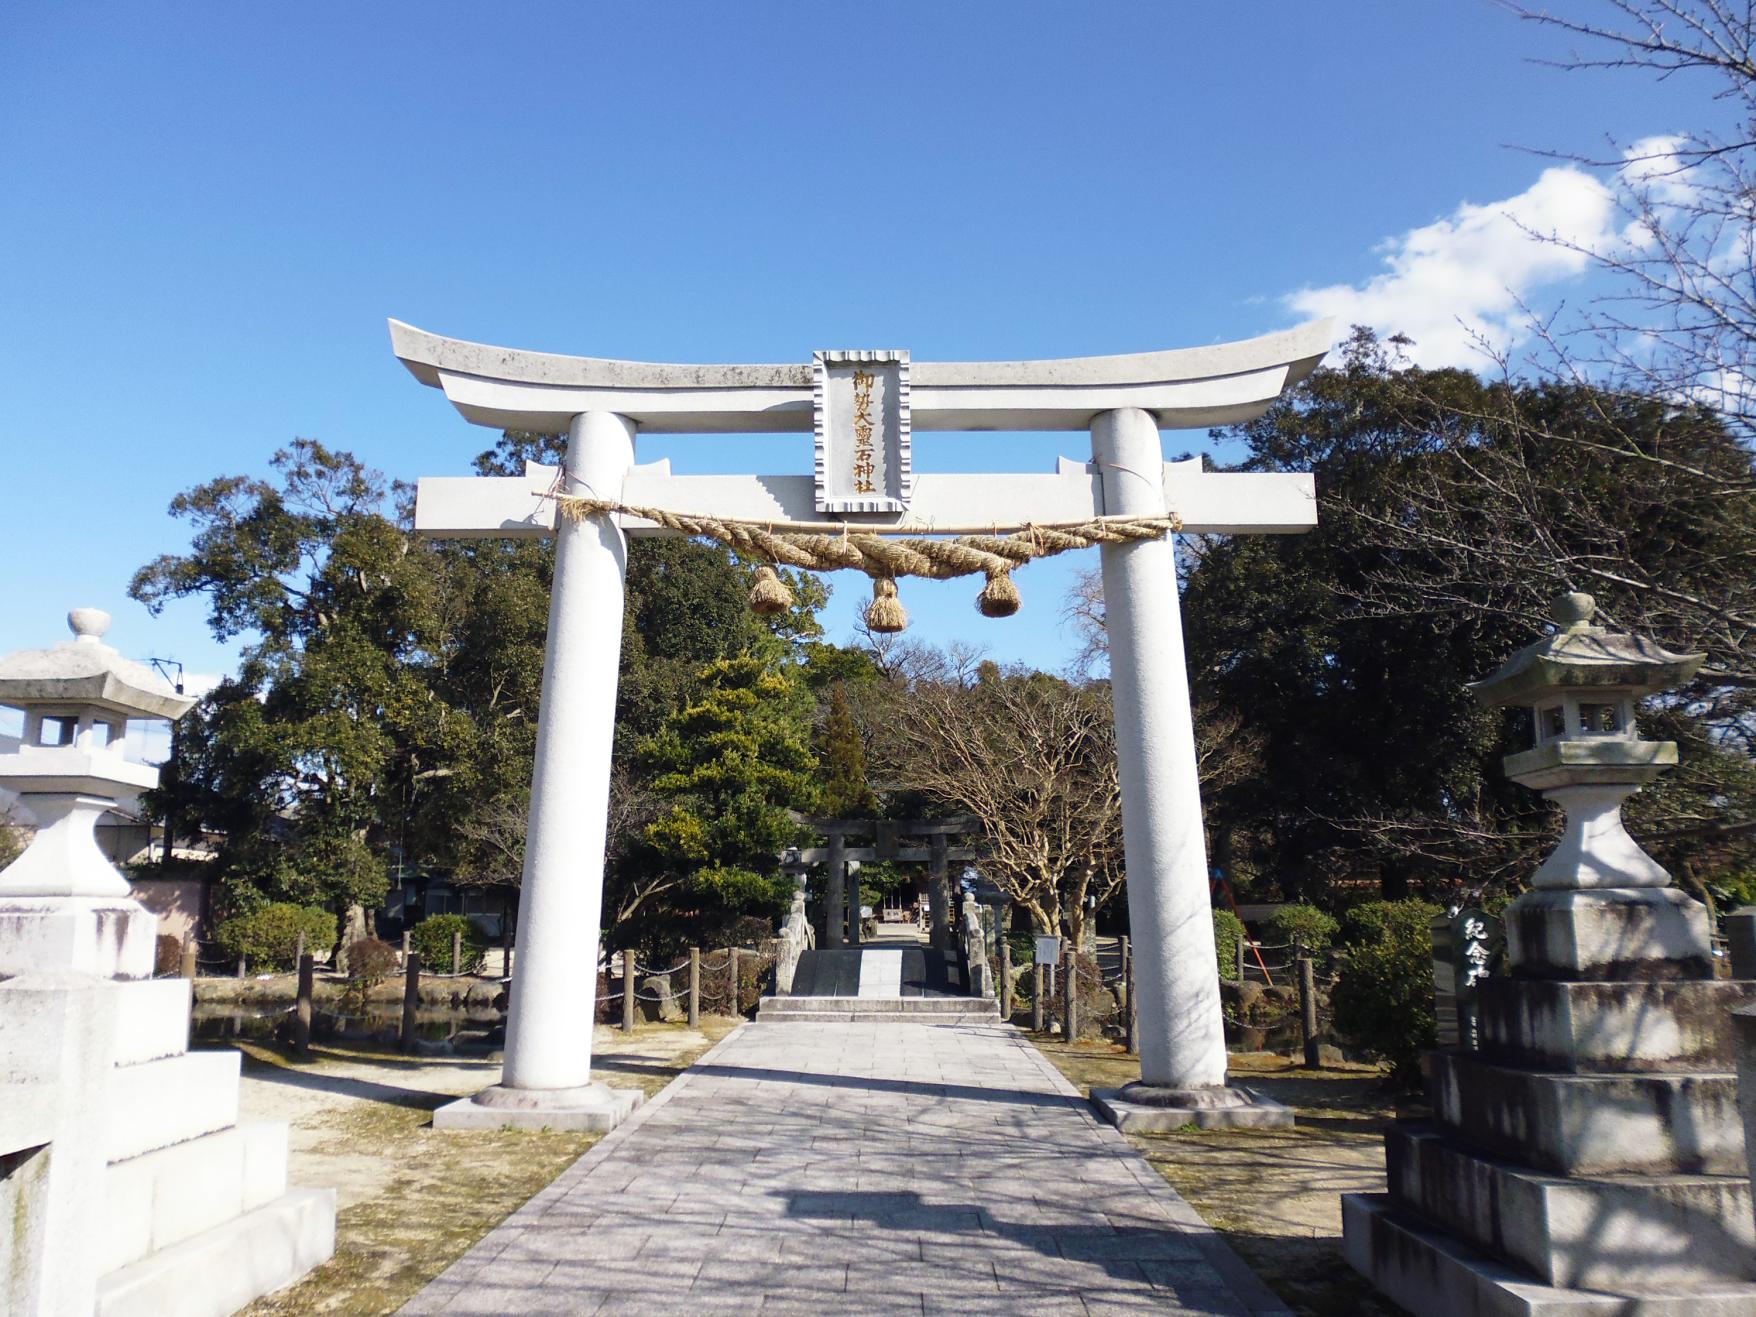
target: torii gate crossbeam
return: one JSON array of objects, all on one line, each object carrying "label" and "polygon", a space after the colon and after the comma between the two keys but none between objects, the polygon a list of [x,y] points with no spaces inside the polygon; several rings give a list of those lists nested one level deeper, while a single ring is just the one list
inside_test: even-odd
[{"label": "torii gate crossbeam", "polygon": [[[1159,431],[1248,421],[1318,365],[1333,340],[1328,321],[1254,339],[1181,351],[1047,361],[915,364],[900,352],[818,353],[812,365],[664,365],[531,353],[443,338],[391,321],[393,349],[419,381],[441,389],[468,420],[497,428],[569,434],[563,468],[532,466],[520,478],[423,478],[417,498],[416,531],[439,537],[556,535],[557,547],[513,985],[502,1084],[436,1113],[435,1126],[610,1127],[627,1106],[591,1077],[591,1027],[627,536],[664,532],[625,513],[556,520],[554,493],[723,517],[819,522],[827,505],[850,527],[940,528],[1078,521],[1105,515],[1179,517],[1185,532],[1298,533],[1317,523],[1310,475],[1202,473],[1199,462],[1164,463]],[[1101,547],[1120,773],[1143,1083],[1130,1095],[1167,1112],[1201,1112],[1203,1124],[1264,1119],[1237,1090],[1228,1089],[1198,782],[1173,545],[1169,538]],[[1062,461],[1056,474],[909,475],[909,425],[918,430],[1089,430],[1092,462]],[[636,433],[758,433],[817,428],[816,476],[671,476],[668,464],[634,465]],[[874,461],[888,483],[875,496],[825,504],[826,461],[846,461],[824,437],[847,420],[843,371],[858,371],[882,432],[875,455],[865,412],[860,493],[869,493]]]}]

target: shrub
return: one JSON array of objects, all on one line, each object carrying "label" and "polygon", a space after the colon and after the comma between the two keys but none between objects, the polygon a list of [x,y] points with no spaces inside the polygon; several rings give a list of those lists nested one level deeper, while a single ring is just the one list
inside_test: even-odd
[{"label": "shrub", "polygon": [[158,977],[175,977],[181,973],[182,940],[173,934],[159,934],[156,940],[154,974]]},{"label": "shrub", "polygon": [[275,903],[224,920],[215,931],[215,940],[231,961],[243,956],[251,967],[269,971],[287,971],[295,968],[299,936],[303,932],[306,950],[314,955],[333,945],[337,932],[336,916],[324,909],[285,903]]},{"label": "shrub", "polygon": [[1267,921],[1266,927],[1270,940],[1279,943],[1299,943],[1306,952],[1316,953],[1326,951],[1332,944],[1339,929],[1339,922],[1328,913],[1312,905],[1295,903],[1281,906]]},{"label": "shrub", "polygon": [[1424,936],[1430,945],[1431,921],[1445,912],[1440,906],[1416,899],[1370,901],[1354,906],[1345,912],[1342,928],[1342,940],[1345,945],[1352,947],[1398,937]]},{"label": "shrub", "polygon": [[1241,919],[1229,910],[1214,909],[1212,913],[1214,937],[1220,977],[1224,979],[1232,977],[1236,972],[1239,944],[1247,937],[1247,931]]},{"label": "shrub", "polygon": [[1431,919],[1441,913],[1439,907],[1417,900],[1391,902],[1371,902],[1349,911],[1345,928],[1350,951],[1340,971],[1331,999],[1336,1027],[1350,1039],[1380,1054],[1391,1067],[1392,1083],[1413,1088],[1419,1080],[1419,1054],[1435,1043]]},{"label": "shrub", "polygon": [[367,936],[349,943],[345,952],[348,979],[343,994],[343,1000],[348,1009],[363,1014],[367,1010],[372,990],[394,974],[398,967],[398,952],[389,943]]},{"label": "shrub", "polygon": [[388,943],[377,938],[367,937],[356,940],[347,946],[346,961],[350,980],[378,983],[390,978],[398,968],[398,950]]},{"label": "shrub", "polygon": [[[479,973],[485,961],[485,944],[474,922],[462,914],[441,914],[424,919],[414,928],[411,940],[412,948],[420,954],[422,970],[437,973]],[[452,964],[453,934],[462,934],[461,969]]]}]

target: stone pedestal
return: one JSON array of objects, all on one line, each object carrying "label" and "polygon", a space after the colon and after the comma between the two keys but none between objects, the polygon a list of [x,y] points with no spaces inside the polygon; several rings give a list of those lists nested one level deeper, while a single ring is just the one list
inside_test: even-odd
[{"label": "stone pedestal", "polygon": [[1400,1122],[1387,1138],[1388,1193],[1344,1198],[1345,1247],[1349,1261],[1399,1304],[1421,1314],[1756,1314],[1756,1227],[1737,1088],[1732,1009],[1756,1002],[1756,981],[1714,981],[1704,908],[1672,888],[1535,892],[1515,902],[1506,915],[1511,975],[1480,984],[1482,1050],[1445,1049],[1429,1054],[1430,1123]]},{"label": "stone pedestal", "polygon": [[[63,972],[26,975],[0,984],[0,1111],[44,1111],[40,1132],[29,1128],[8,1135],[1,1120],[0,1153],[36,1153],[44,1174],[13,1192],[14,1251],[22,1247],[30,1270],[13,1275],[0,1267],[0,1310],[111,1317],[222,1317],[297,1279],[334,1253],[335,1192],[287,1186],[288,1132],[285,1123],[238,1123],[239,1053],[187,1051],[191,983],[181,979],[115,982]],[[17,1230],[40,1205],[48,1231]],[[76,1026],[74,1015],[107,1022],[102,1030]]]},{"label": "stone pedestal", "polygon": [[154,968],[158,918],[127,897],[25,897],[0,895],[0,978],[36,973],[71,971],[104,979],[138,980],[151,978]]},{"label": "stone pedestal", "polygon": [[581,1087],[553,1090],[516,1089],[497,1084],[471,1097],[444,1105],[434,1111],[432,1125],[435,1130],[480,1130],[484,1129],[561,1130],[604,1133],[616,1128],[643,1100],[645,1095],[634,1089],[614,1089],[596,1082]]}]

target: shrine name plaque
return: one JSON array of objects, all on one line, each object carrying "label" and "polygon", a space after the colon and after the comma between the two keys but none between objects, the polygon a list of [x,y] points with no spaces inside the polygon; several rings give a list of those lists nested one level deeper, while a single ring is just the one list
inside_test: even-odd
[{"label": "shrine name plaque", "polygon": [[875,513],[907,511],[912,490],[909,358],[907,351],[818,351],[813,354],[813,388],[816,509],[823,513]]}]

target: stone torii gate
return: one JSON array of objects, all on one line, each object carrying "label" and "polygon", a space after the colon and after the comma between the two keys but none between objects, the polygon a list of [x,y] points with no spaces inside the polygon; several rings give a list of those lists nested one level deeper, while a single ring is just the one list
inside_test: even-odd
[{"label": "stone torii gate", "polygon": [[[975,847],[951,847],[950,837],[978,831],[978,824],[971,815],[940,819],[814,818],[806,820],[812,828],[825,834],[827,846],[800,851],[800,864],[823,863],[826,872],[822,897],[825,929],[822,948],[831,950],[860,943],[860,884],[857,875],[849,872],[849,862],[886,861],[929,864],[930,945],[945,951],[953,947],[949,868],[951,860],[971,861],[981,854]],[[849,835],[871,836],[872,846],[850,847],[845,843]],[[926,839],[926,845],[901,846],[899,838]]]},{"label": "stone torii gate", "polygon": [[[443,338],[391,321],[393,351],[420,382],[440,389],[467,420],[484,426],[569,436],[562,469],[531,464],[520,478],[422,478],[415,528],[432,537],[556,537],[557,544],[503,1083],[436,1113],[435,1126],[611,1127],[634,1100],[592,1081],[589,1003],[593,1001],[627,536],[670,532],[621,510],[558,518],[556,495],[758,523],[908,528],[924,536],[973,527],[1053,526],[1108,516],[1176,518],[1189,533],[1301,533],[1316,524],[1315,488],[1309,474],[1204,473],[1200,460],[1164,462],[1159,430],[1232,424],[1254,418],[1319,363],[1333,341],[1330,322],[1211,347],[1117,356],[1017,362],[923,363],[899,351],[820,352],[799,365],[671,365],[552,355]],[[1205,1124],[1263,1118],[1241,1091],[1225,1087],[1226,1061],[1173,542],[1168,537],[1102,545],[1143,1080],[1123,1096],[1174,1112],[1202,1111]],[[668,462],[635,465],[635,437],[640,433],[815,433],[817,467],[812,475],[672,476]],[[1054,474],[915,474],[911,464],[913,431],[1090,431],[1091,462],[1061,460]]]}]

